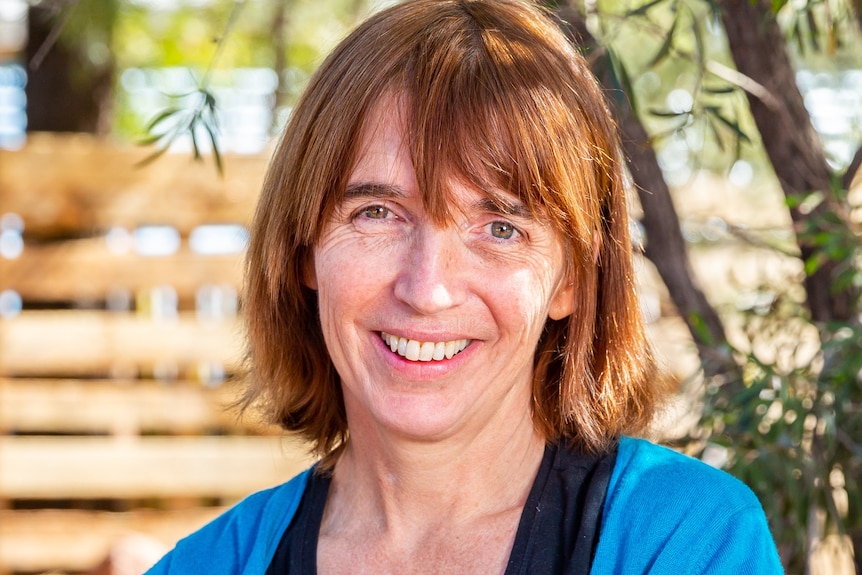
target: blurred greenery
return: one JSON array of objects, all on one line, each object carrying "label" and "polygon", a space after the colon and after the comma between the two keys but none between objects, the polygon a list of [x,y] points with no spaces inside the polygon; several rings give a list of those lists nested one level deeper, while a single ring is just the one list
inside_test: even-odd
[{"label": "blurred greenery", "polygon": [[[808,243],[816,248],[798,271],[775,275],[750,288],[757,295],[746,304],[740,300],[719,310],[730,334],[732,354],[742,376],[741,381],[726,373],[704,381],[701,420],[683,442],[692,453],[720,452],[726,468],[751,486],[763,503],[788,573],[809,572],[815,540],[826,535],[849,536],[859,547],[862,531],[862,494],[859,483],[862,471],[862,328],[859,323],[860,262],[859,199],[849,195],[841,175],[846,166],[833,161],[832,190],[815,190],[801,197],[787,199],[788,206],[809,215],[796,232],[796,244]],[[612,48],[625,71],[630,99],[659,151],[683,139],[691,155],[692,174],[700,168],[726,174],[736,160],[743,159],[755,165],[757,177],[751,191],[775,178],[740,86],[734,84],[728,48],[712,2],[695,0],[599,3],[595,20],[601,43]],[[795,67],[829,74],[862,68],[862,46],[858,22],[846,3],[813,1],[775,4]],[[837,263],[832,290],[854,294],[848,321],[812,322],[802,281],[827,262]],[[798,254],[794,245],[757,242],[756,247]],[[679,87],[691,96],[675,104],[669,96]],[[862,133],[857,126],[849,135],[862,145]]]},{"label": "blurred greenery", "polygon": [[[153,118],[142,117],[130,107],[129,96],[120,83],[123,71],[131,69],[155,70],[176,67],[187,68],[199,83],[198,87],[206,93],[221,72],[242,68],[274,68],[281,63],[278,99],[280,105],[289,106],[301,91],[308,76],[331,49],[370,10],[363,0],[242,0],[216,0],[201,2],[153,2],[114,0],[83,0],[73,12],[81,16],[64,25],[63,40],[78,46],[86,45],[90,51],[107,50],[118,72],[112,126],[115,137],[138,140],[146,131]],[[166,102],[179,94],[164,94]],[[275,29],[280,16],[282,29]]]}]

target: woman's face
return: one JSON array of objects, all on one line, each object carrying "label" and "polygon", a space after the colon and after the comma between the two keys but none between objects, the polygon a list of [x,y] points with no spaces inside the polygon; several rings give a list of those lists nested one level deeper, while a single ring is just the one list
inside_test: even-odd
[{"label": "woman's face", "polygon": [[318,292],[321,325],[329,354],[341,378],[348,423],[352,437],[364,430],[423,440],[443,439],[458,434],[506,431],[530,418],[532,366],[535,348],[547,318],[561,319],[572,312],[573,290],[565,274],[562,242],[552,228],[533,217],[515,196],[495,191],[508,205],[502,214],[480,190],[449,181],[454,222],[442,226],[433,222],[423,207],[422,196],[402,134],[401,114],[395,99],[385,99],[372,115],[344,200],[323,231],[305,282]]}]

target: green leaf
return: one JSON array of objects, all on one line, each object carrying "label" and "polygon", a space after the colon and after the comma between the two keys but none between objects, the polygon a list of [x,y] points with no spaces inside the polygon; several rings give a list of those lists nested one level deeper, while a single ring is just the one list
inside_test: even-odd
[{"label": "green leaf", "polygon": [[677,118],[683,116],[689,115],[691,112],[676,112],[668,110],[664,110],[656,108],[650,108],[648,111],[649,114],[657,117],[668,118]]},{"label": "green leaf", "polygon": [[212,147],[212,151],[214,160],[219,176],[223,176],[223,165],[221,155],[217,143],[215,135],[214,126],[207,124],[206,127],[207,132],[209,135]]},{"label": "green leaf", "polygon": [[713,346],[715,342],[709,329],[702,315],[696,312],[693,312],[688,315],[689,320],[689,324],[697,335],[698,339],[704,344],[708,346]]},{"label": "green leaf", "polygon": [[701,71],[700,76],[703,77],[703,70],[705,67],[706,51],[702,34],[702,31],[699,25],[699,19],[692,11],[691,13],[692,21],[692,26],[691,26],[695,40],[695,44],[697,48],[697,61],[698,67]]},{"label": "green leaf", "polygon": [[672,24],[660,48],[649,64],[649,67],[655,67],[668,56],[673,46],[674,36],[679,20],[679,11],[675,16]]},{"label": "green leaf", "polygon": [[772,0],[771,5],[772,12],[773,14],[777,14],[785,4],[787,4],[788,0]]},{"label": "green leaf", "polygon": [[706,116],[707,123],[721,151],[725,151],[725,147],[723,139],[716,126],[712,116]]},{"label": "green leaf", "polygon": [[706,106],[705,110],[711,114],[724,125],[729,128],[735,133],[737,137],[750,144],[751,141],[748,135],[740,128],[738,123],[727,118],[722,114],[718,107],[712,106]]},{"label": "green leaf", "polygon": [[204,97],[204,104],[209,110],[214,110],[216,106],[216,99],[213,93],[207,90],[203,89],[201,91]]},{"label": "green leaf", "polygon": [[143,146],[151,145],[155,143],[164,138],[165,138],[166,134],[149,134],[147,136],[137,140],[136,144]]},{"label": "green leaf", "polygon": [[189,128],[189,132],[191,139],[193,150],[194,160],[201,160],[202,158],[197,140],[196,132],[194,124]]},{"label": "green leaf", "polygon": [[145,129],[148,132],[152,132],[153,129],[164,121],[182,111],[180,108],[172,107],[162,111],[149,121]]},{"label": "green leaf", "polygon": [[717,95],[721,95],[730,94],[736,92],[737,88],[734,86],[723,86],[717,87],[703,86],[703,91],[707,93]]},{"label": "green leaf", "polygon": [[823,262],[823,257],[819,254],[815,254],[805,260],[804,265],[804,271],[807,276],[811,276],[819,269]]},{"label": "green leaf", "polygon": [[135,163],[135,167],[144,167],[152,163],[166,152],[170,145],[170,141],[168,141],[158,148],[152,153],[143,159]]}]

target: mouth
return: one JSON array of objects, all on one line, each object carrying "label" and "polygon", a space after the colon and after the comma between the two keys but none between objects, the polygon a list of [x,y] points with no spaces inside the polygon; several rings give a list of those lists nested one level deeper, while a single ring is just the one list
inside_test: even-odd
[{"label": "mouth", "polygon": [[419,361],[423,362],[438,361],[451,358],[465,349],[472,340],[466,339],[460,339],[442,342],[424,342],[405,338],[381,332],[381,338],[391,351],[410,361]]}]

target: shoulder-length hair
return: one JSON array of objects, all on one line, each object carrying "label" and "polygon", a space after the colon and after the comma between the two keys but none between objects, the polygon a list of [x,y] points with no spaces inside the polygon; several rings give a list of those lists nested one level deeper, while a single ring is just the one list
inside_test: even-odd
[{"label": "shoulder-length hair", "polygon": [[655,367],[645,337],[634,284],[621,154],[614,125],[602,93],[585,62],[554,23],[542,10],[519,0],[412,0],[375,14],[340,43],[315,74],[293,112],[271,160],[255,216],[248,250],[244,301],[251,375],[243,405],[261,404],[270,419],[310,441],[320,455],[329,456],[349,437],[340,379],[329,358],[319,322],[316,293],[302,283],[321,230],[341,200],[359,150],[363,128],[374,106],[386,95],[398,95],[405,108],[410,151],[427,210],[441,222],[450,217],[446,184],[453,176],[482,190],[506,190],[549,219],[565,242],[570,277],[576,284],[574,314],[560,321],[548,320],[536,350],[533,389],[533,417],[536,428],[549,440],[567,436],[587,451],[600,451],[621,435],[641,432],[651,418],[658,392],[651,379]]}]

